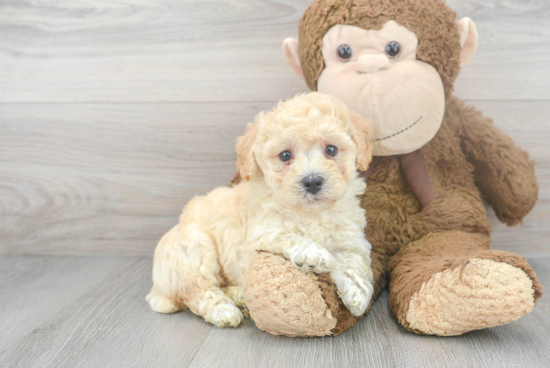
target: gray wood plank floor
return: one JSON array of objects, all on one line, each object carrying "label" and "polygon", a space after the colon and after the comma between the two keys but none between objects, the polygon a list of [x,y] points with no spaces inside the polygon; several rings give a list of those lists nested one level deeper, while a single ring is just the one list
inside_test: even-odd
[{"label": "gray wood plank floor", "polygon": [[[234,141],[256,113],[307,89],[284,63],[280,49],[283,38],[296,35],[299,18],[311,0],[154,0],[56,1],[0,0],[0,367],[365,367],[542,367],[550,365],[550,304],[545,294],[533,313],[509,325],[450,338],[419,336],[407,332],[393,320],[388,308],[388,293],[384,293],[368,316],[338,338],[294,339],[263,334],[249,320],[237,329],[215,329],[187,311],[166,317],[153,313],[143,299],[150,287],[151,256],[156,242],[174,223],[188,198],[229,182],[235,171]],[[507,228],[489,213],[494,228],[493,247],[526,255],[544,285],[550,285],[550,4],[549,0],[449,0],[458,15],[472,17],[480,33],[480,48],[469,65],[462,70],[456,85],[456,94],[481,110],[531,154],[535,161],[541,197],[521,227]]]},{"label": "gray wood plank floor", "polygon": [[[540,300],[533,313],[509,325],[448,338],[415,335],[404,330],[389,314],[387,291],[379,298],[370,314],[350,330],[335,338],[290,338],[272,335],[259,331],[249,319],[238,328],[217,329],[187,311],[169,315],[155,314],[143,300],[151,285],[150,275],[151,257],[0,257],[0,302],[2,317],[0,321],[0,367],[7,367],[237,367],[546,367],[550,357],[550,341],[547,334],[550,329],[550,304],[545,296]],[[544,285],[550,284],[550,259],[537,257],[528,259]]]}]

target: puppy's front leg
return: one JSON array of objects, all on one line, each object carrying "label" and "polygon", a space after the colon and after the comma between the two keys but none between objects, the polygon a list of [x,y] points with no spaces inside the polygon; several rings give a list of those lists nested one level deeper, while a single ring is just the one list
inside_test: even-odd
[{"label": "puppy's front leg", "polygon": [[331,272],[331,276],[335,283],[337,288],[339,297],[352,314],[356,316],[362,315],[365,311],[369,304],[373,294],[373,290],[372,281],[373,277],[372,270],[370,266],[370,256],[346,252],[335,254],[336,264],[335,269]]},{"label": "puppy's front leg", "polygon": [[265,231],[264,235],[252,243],[256,245],[256,250],[266,250],[275,253],[281,253],[295,265],[305,271],[318,273],[329,272],[334,268],[335,262],[334,256],[328,251],[317,243],[310,239],[294,234]]}]

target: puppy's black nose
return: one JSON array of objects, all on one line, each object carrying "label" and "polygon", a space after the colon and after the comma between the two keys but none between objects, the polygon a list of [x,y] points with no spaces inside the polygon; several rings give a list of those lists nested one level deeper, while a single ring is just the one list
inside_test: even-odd
[{"label": "puppy's black nose", "polygon": [[308,193],[314,194],[318,193],[321,189],[323,185],[324,181],[323,177],[310,175],[306,177],[302,180],[302,184],[305,189]]}]

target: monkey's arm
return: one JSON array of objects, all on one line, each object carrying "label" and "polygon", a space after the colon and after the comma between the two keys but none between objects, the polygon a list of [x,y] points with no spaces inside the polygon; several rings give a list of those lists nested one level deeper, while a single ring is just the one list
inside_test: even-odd
[{"label": "monkey's arm", "polygon": [[436,197],[435,191],[430,178],[424,154],[421,149],[413,152],[399,156],[402,169],[412,192],[418,201],[422,209],[431,203]]},{"label": "monkey's arm", "polygon": [[530,160],[527,152],[516,146],[512,139],[495,126],[492,120],[483,116],[480,112],[468,106],[462,111],[461,118],[460,134],[462,138],[463,149],[469,161],[474,164],[476,184],[488,202],[494,209],[499,220],[509,226],[514,226],[521,222],[524,216],[533,208],[538,197],[538,185],[534,171],[534,162]]},{"label": "monkey's arm", "polygon": [[[413,194],[419,203],[421,209],[422,209],[429,205],[436,197],[435,191],[431,181],[427,165],[423,151],[420,149],[410,153],[401,155],[399,157],[400,164],[410,189]],[[360,176],[367,182],[368,179],[379,157],[375,156],[369,166],[368,170],[360,173]]]}]

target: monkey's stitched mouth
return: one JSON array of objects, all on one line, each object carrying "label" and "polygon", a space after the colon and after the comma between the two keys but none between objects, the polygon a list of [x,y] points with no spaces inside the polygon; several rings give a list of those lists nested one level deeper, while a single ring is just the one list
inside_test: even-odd
[{"label": "monkey's stitched mouth", "polygon": [[376,141],[380,141],[388,139],[400,134],[406,131],[416,125],[423,117],[422,115],[419,119],[409,126],[405,128],[400,131],[388,136],[381,138],[373,140]]}]

